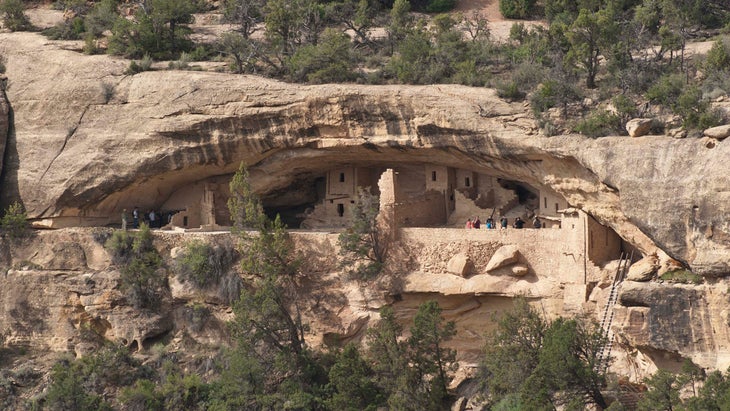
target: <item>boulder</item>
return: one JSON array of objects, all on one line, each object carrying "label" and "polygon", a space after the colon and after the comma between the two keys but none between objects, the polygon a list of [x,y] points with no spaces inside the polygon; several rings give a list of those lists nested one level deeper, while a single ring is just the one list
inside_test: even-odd
[{"label": "boulder", "polygon": [[687,130],[682,127],[678,127],[676,128],[672,128],[667,131],[667,135],[671,137],[679,139],[684,138],[686,138],[688,134]]},{"label": "boulder", "polygon": [[653,255],[645,257],[632,265],[629,269],[626,279],[629,281],[633,281],[642,282],[651,280],[659,267],[659,263],[657,257]]},{"label": "boulder", "polygon": [[447,264],[447,272],[458,275],[464,277],[468,277],[471,272],[472,264],[469,257],[463,253],[458,253],[451,258]]},{"label": "boulder", "polygon": [[489,272],[505,266],[516,263],[520,259],[520,254],[517,246],[513,245],[504,245],[497,250],[491,258],[485,268],[486,271]]},{"label": "boulder", "polygon": [[631,137],[636,137],[643,136],[647,134],[651,131],[653,120],[644,118],[636,118],[628,121],[626,125],[626,129]]},{"label": "boulder", "polygon": [[512,265],[511,271],[512,275],[517,276],[523,276],[529,273],[529,268],[525,265],[521,264],[517,264],[513,266]]},{"label": "boulder", "polygon": [[730,124],[726,124],[728,125],[723,125],[711,128],[704,130],[703,134],[705,136],[721,140],[730,136]]}]

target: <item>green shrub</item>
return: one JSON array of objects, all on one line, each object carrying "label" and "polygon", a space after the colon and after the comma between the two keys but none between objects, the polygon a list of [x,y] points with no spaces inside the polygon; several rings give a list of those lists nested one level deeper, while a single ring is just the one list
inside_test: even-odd
[{"label": "green shrub", "polygon": [[536,113],[542,113],[556,106],[557,102],[556,94],[557,82],[552,80],[548,80],[543,83],[532,95],[530,99],[532,110]]},{"label": "green shrub", "polygon": [[24,236],[27,232],[28,224],[27,219],[27,215],[21,204],[16,201],[5,210],[5,214],[0,221],[0,230],[11,238],[19,238]]},{"label": "green shrub", "polygon": [[730,67],[730,51],[725,43],[721,40],[716,40],[711,48],[707,53],[704,65],[706,70],[711,71],[727,71]]},{"label": "green shrub", "polygon": [[199,45],[193,49],[190,53],[187,53],[190,61],[207,61],[213,59],[217,55],[217,51],[215,45],[207,44]]},{"label": "green shrub", "polygon": [[238,299],[243,284],[237,273],[231,269],[237,258],[235,250],[231,247],[220,245],[213,246],[200,240],[194,240],[187,243],[184,250],[177,256],[174,265],[176,275],[180,281],[193,284],[197,287],[202,288],[217,286],[218,296],[227,303],[231,303]]},{"label": "green shrub", "polygon": [[105,82],[102,82],[100,86],[102,94],[102,98],[103,98],[105,104],[109,102],[113,97],[115,92],[115,88],[114,84]]},{"label": "green shrub", "polygon": [[210,245],[200,240],[194,240],[187,243],[184,250],[177,258],[176,263],[177,273],[181,280],[192,283],[199,287],[205,287],[217,282],[222,276],[227,268],[221,263],[225,262],[219,254],[220,247],[216,250]]},{"label": "green shrub", "polygon": [[117,11],[117,4],[116,0],[103,0],[95,4],[93,8],[86,16],[84,20],[85,31],[95,37],[100,37],[104,31],[111,29],[119,15]]},{"label": "green shrub", "polygon": [[159,254],[152,244],[152,236],[149,228],[146,224],[142,223],[138,232],[132,235],[122,230],[116,231],[106,243],[106,247],[112,255],[112,261],[121,267],[120,272],[120,288],[125,293],[131,304],[138,308],[151,308],[156,306],[159,301],[158,291],[166,285],[166,278],[159,271],[162,265],[162,260]]},{"label": "green shrub", "polygon": [[520,101],[524,99],[527,94],[520,89],[518,83],[514,81],[503,83],[499,83],[497,86],[497,92],[498,96],[507,100],[514,101]]},{"label": "green shrub", "polygon": [[456,0],[431,0],[427,5],[425,9],[428,13],[440,13],[447,12],[453,9],[456,4]]},{"label": "green shrub", "polygon": [[688,270],[684,269],[679,269],[677,270],[669,271],[663,274],[659,278],[662,280],[670,282],[686,284],[700,284],[704,282],[702,276],[696,274]]},{"label": "green shrub", "polygon": [[294,80],[315,83],[346,82],[354,80],[356,76],[352,69],[353,57],[350,48],[350,38],[340,31],[328,28],[324,31],[318,44],[300,47],[294,54],[289,62],[289,69]]},{"label": "green shrub", "polygon": [[648,89],[645,96],[650,100],[656,103],[669,107],[679,98],[685,86],[684,76],[681,74],[668,74],[659,78],[657,82]]},{"label": "green shrub", "polygon": [[131,257],[132,243],[134,238],[128,231],[120,230],[115,232],[105,241],[105,248],[111,253],[112,259],[112,263],[119,265],[126,264]]},{"label": "green shrub", "polygon": [[524,19],[528,17],[536,2],[536,0],[500,0],[499,5],[500,11],[504,17],[512,19]]},{"label": "green shrub", "polygon": [[470,59],[465,61],[457,62],[453,67],[455,71],[452,77],[453,83],[477,87],[485,86],[492,73],[490,73],[478,65],[474,59]]},{"label": "green shrub", "polygon": [[590,137],[598,137],[621,134],[623,131],[621,118],[615,114],[609,112],[605,110],[600,110],[590,114],[589,117],[579,121],[574,127],[574,131]]},{"label": "green shrub", "polygon": [[133,75],[142,72],[146,71],[150,71],[153,61],[149,54],[145,54],[139,62],[135,61],[131,61],[129,66],[125,73],[129,75]]},{"label": "green shrub", "polygon": [[710,104],[703,96],[701,90],[695,86],[685,87],[676,100],[671,106],[674,112],[683,118],[683,126],[688,129],[703,129],[715,126],[721,123],[723,119],[722,113],[718,110],[710,110]]},{"label": "green shrub", "polygon": [[187,52],[182,52],[178,60],[176,61],[172,61],[168,64],[168,68],[172,69],[181,70],[187,70],[191,67],[189,66],[190,58]]},{"label": "green shrub", "polygon": [[142,59],[140,60],[139,64],[139,68],[143,71],[148,71],[152,69],[153,60],[149,54],[144,54]]},{"label": "green shrub", "polygon": [[196,302],[191,302],[186,305],[183,314],[187,322],[189,329],[195,332],[200,332],[207,322],[211,315],[209,308],[204,304]]},{"label": "green shrub", "polygon": [[51,410],[111,410],[110,405],[104,401],[100,395],[88,392],[85,386],[84,375],[81,374],[78,369],[72,366],[73,363],[67,359],[58,362],[51,370],[51,384],[48,390],[45,400],[45,406]]},{"label": "green shrub", "polygon": [[120,401],[127,409],[140,410],[152,410],[165,409],[162,407],[164,399],[160,393],[156,391],[154,382],[146,379],[140,379],[142,380],[137,380],[133,386],[124,388],[120,395]]},{"label": "green shrub", "polygon": [[114,387],[124,387],[130,385],[139,378],[151,374],[151,370],[131,357],[127,349],[122,346],[106,345],[93,354],[79,359],[65,358],[57,362],[53,367],[51,373],[51,381],[45,401],[45,406],[52,410],[108,410],[112,409],[109,404],[104,401],[103,396]]},{"label": "green shrub", "polygon": [[560,130],[557,126],[551,119],[538,117],[538,125],[544,135],[549,137],[554,136],[560,134]]},{"label": "green shrub", "polygon": [[84,44],[82,50],[84,54],[91,55],[100,53],[100,49],[98,46],[97,40],[92,34],[88,33],[84,36]]},{"label": "green shrub", "polygon": [[512,81],[520,87],[524,91],[530,91],[546,80],[549,76],[544,67],[538,64],[534,64],[533,62],[525,61],[517,65],[512,72]]},{"label": "green shrub", "polygon": [[612,99],[612,103],[617,113],[621,120],[621,124],[622,130],[625,125],[627,121],[639,114],[635,104],[633,100],[624,94],[619,94]]},{"label": "green shrub", "polygon": [[2,0],[0,3],[0,13],[2,16],[2,20],[4,27],[12,31],[19,31],[28,30],[32,28],[30,21],[26,15],[24,9],[24,3],[20,0]]},{"label": "green shrub", "polygon": [[42,34],[51,39],[58,40],[77,40],[82,38],[82,35],[85,31],[84,20],[80,17],[75,17],[75,18],[61,22],[52,27],[43,30]]}]

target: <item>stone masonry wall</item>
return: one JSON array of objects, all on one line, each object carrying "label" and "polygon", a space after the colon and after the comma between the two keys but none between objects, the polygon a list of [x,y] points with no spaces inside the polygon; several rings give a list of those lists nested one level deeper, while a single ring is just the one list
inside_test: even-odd
[{"label": "stone masonry wall", "polygon": [[537,273],[539,277],[551,277],[563,283],[583,283],[585,274],[585,252],[580,227],[560,229],[526,229],[488,230],[484,229],[472,230],[452,228],[405,228],[400,230],[400,239],[408,249],[413,250],[411,255],[418,263],[419,271],[438,274],[446,274],[446,264],[452,256],[458,253],[466,253],[474,264],[474,275],[487,274],[484,268],[496,250],[503,245],[516,245],[530,269],[530,273]]}]

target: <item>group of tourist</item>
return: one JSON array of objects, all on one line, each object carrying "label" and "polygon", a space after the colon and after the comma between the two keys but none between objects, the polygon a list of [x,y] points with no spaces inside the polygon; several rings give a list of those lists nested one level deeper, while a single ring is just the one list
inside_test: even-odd
[{"label": "group of tourist", "polygon": [[[465,228],[468,229],[480,229],[482,226],[482,222],[478,216],[473,219],[468,217]],[[518,216],[515,219],[512,225],[512,227],[517,229],[521,229],[525,227],[525,221]],[[486,220],[485,225],[486,229],[497,229],[497,224],[491,217]],[[508,225],[508,218],[502,215],[499,220],[499,229],[507,229]],[[533,228],[542,228],[542,223],[537,215],[533,218]]]},{"label": "group of tourist", "polygon": [[[170,222],[173,214],[172,212],[167,213],[163,216],[159,211],[151,210],[144,213],[141,213],[136,205],[132,212],[132,228],[137,229],[142,221],[151,228],[160,228]],[[127,209],[123,209],[121,217],[123,230],[127,229],[128,220]]]}]

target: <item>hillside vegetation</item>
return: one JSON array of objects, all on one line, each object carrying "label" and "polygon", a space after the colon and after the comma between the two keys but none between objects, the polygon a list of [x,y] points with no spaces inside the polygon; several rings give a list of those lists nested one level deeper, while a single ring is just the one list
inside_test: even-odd
[{"label": "hillside vegetation", "polygon": [[[420,84],[451,83],[498,88],[501,97],[511,100],[528,99],[543,131],[549,135],[574,131],[595,137],[625,133],[625,123],[633,117],[675,116],[656,127],[682,127],[691,132],[723,123],[728,113],[712,108],[711,102],[730,92],[730,36],[730,13],[723,1],[650,0],[502,0],[499,4],[504,17],[538,20],[547,24],[514,24],[506,42],[491,37],[489,17],[477,12],[467,15],[449,11],[457,4],[454,0],[354,0],[336,1],[314,0],[225,0],[219,3],[190,0],[155,0],[119,3],[114,0],[95,2],[64,0],[53,5],[64,10],[65,21],[43,32],[53,39],[83,39],[85,53],[108,53],[133,59],[128,70],[132,73],[151,69],[155,60],[170,60],[171,69],[200,69],[194,62],[207,60],[228,61],[227,70],[237,73],[253,73],[292,82],[313,83],[352,82],[376,84]],[[214,16],[227,28],[210,40],[195,42],[190,39],[195,16]],[[2,0],[5,27],[16,31],[30,28],[19,0]],[[714,42],[706,57],[690,58],[688,43],[709,39]]]}]

